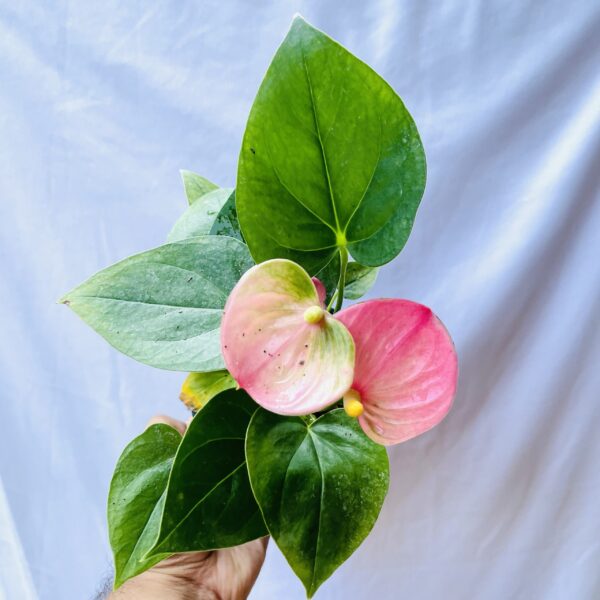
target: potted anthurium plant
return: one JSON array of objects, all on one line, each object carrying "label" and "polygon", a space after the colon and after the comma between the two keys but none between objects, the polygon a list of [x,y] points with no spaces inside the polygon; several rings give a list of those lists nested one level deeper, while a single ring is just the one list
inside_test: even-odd
[{"label": "potted anthurium plant", "polygon": [[184,436],[165,424],[154,425],[131,442],[119,459],[111,485],[108,507],[109,534],[115,557],[115,587],[171,554],[225,548],[270,534],[310,595],[357,549],[375,523],[387,492],[389,473],[386,446],[406,441],[438,424],[452,404],[457,378],[457,358],[448,332],[429,308],[409,300],[381,299],[360,302],[342,309],[344,299],[356,300],[373,285],[378,267],[392,260],[405,245],[424,189],[426,172],[424,152],[415,124],[400,98],[380,76],[329,37],[297,17],[271,64],[251,109],[241,149],[235,190],[220,188],[197,174],[182,172],[189,206],[170,232],[167,244],[124,260],[96,274],[61,300],[116,348],[139,361],[158,368],[189,372],[180,396],[195,414]]}]

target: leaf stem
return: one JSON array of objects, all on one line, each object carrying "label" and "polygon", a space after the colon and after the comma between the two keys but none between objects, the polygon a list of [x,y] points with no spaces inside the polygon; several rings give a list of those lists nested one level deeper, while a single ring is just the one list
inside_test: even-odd
[{"label": "leaf stem", "polygon": [[334,312],[337,312],[341,309],[343,301],[346,276],[346,272],[348,263],[348,252],[346,246],[339,246],[340,260],[340,274],[336,292],[337,296],[336,301]]},{"label": "leaf stem", "polygon": [[309,428],[316,420],[316,416],[313,414],[309,414],[307,415],[302,415],[301,418],[305,423]]},{"label": "leaf stem", "polygon": [[332,295],[332,296],[326,308],[327,311],[329,312],[333,312],[332,309],[332,307],[337,298],[337,289]]}]

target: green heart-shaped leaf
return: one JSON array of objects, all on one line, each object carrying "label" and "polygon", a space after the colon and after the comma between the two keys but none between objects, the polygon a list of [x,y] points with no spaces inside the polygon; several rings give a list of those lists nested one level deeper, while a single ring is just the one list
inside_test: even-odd
[{"label": "green heart-shaped leaf", "polygon": [[181,170],[180,173],[184,186],[185,191],[188,202],[191,205],[197,200],[206,194],[214,190],[218,189],[218,186],[202,176],[196,173],[186,170]]},{"label": "green heart-shaped leaf", "polygon": [[244,450],[244,441],[248,423],[257,406],[244,391],[227,390],[216,396],[194,417],[179,447],[173,464],[167,489],[160,530],[156,543],[150,554],[157,554],[210,550],[238,545],[267,534],[263,519],[250,488]]},{"label": "green heart-shaped leaf", "polygon": [[219,329],[224,305],[230,292],[243,273],[253,265],[247,247],[239,241],[225,236],[204,236],[166,245],[128,258],[98,273],[66,295],[61,301],[68,305],[89,325],[120,351],[143,363],[162,369],[204,372],[224,369],[224,362],[221,354]]},{"label": "green heart-shaped leaf", "polygon": [[339,248],[346,247],[362,265],[376,266],[386,263],[396,256],[407,240],[425,185],[425,156],[415,124],[400,98],[378,74],[336,42],[298,17],[270,65],[251,110],[240,154],[236,192],[238,213],[245,239],[256,262],[274,258],[288,258],[304,266],[310,274],[315,274],[327,264]]},{"label": "green heart-shaped leaf", "polygon": [[348,299],[358,299],[368,292],[374,284],[377,278],[378,268],[374,267],[369,267],[361,265],[355,262],[350,262],[347,267],[346,278],[346,283],[344,291],[344,297]]},{"label": "green heart-shaped leaf", "polygon": [[108,501],[108,516],[109,536],[114,555],[115,571],[114,587],[117,588],[127,580],[151,567],[166,556],[158,555],[144,559],[146,553],[152,546],[157,535],[164,498],[164,493],[172,463],[181,438],[180,433],[165,424],[158,424],[150,427],[127,446],[118,461],[111,483]]},{"label": "green heart-shaped leaf", "polygon": [[[188,208],[175,223],[167,238],[167,242],[175,242],[198,236],[207,235],[211,234],[221,211],[227,203],[233,193],[232,188],[219,188],[204,195],[193,203]],[[221,235],[229,235],[229,233],[222,232]]]},{"label": "green heart-shaped leaf", "polygon": [[375,523],[388,488],[389,468],[385,449],[365,436],[356,420],[349,417],[340,409],[329,412],[309,425],[300,417],[282,417],[260,408],[252,418],[247,432],[246,453],[251,484],[270,533],[311,597],[317,589],[356,549],[368,534]]}]

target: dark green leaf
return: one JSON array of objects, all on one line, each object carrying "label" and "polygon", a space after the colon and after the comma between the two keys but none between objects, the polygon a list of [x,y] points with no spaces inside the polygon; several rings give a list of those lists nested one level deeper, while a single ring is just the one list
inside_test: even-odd
[{"label": "dark green leaf", "polygon": [[235,191],[232,192],[228,199],[219,212],[211,229],[209,234],[216,235],[225,235],[239,239],[244,242],[237,216],[237,212],[235,202]]},{"label": "dark green leaf", "polygon": [[351,261],[348,265],[346,275],[346,285],[344,291],[344,297],[348,299],[358,299],[368,292],[374,284],[377,277],[378,269],[373,267],[367,267]]},{"label": "dark green leaf", "polygon": [[185,170],[181,170],[180,172],[189,204],[191,205],[202,196],[214,190],[218,189],[218,186],[207,179],[193,172]]},{"label": "dark green leaf", "polygon": [[214,397],[193,419],[181,443],[174,461],[168,485],[160,532],[152,554],[208,550],[238,545],[267,534],[264,522],[252,493],[249,483],[244,450],[245,433],[251,416],[257,407],[244,391],[227,390]]},{"label": "dark green leaf", "polygon": [[114,555],[115,569],[115,590],[128,579],[150,568],[166,555],[159,555],[149,558],[144,558],[147,551],[151,548],[158,533],[161,512],[164,501],[164,494],[170,470],[181,436],[175,429],[163,424],[158,424],[150,427],[127,446],[118,461],[111,483],[108,502],[108,516],[109,536]]},{"label": "dark green leaf", "polygon": [[407,240],[425,186],[425,156],[415,124],[399,97],[379,75],[337,43],[297,17],[288,35],[276,54],[256,97],[249,117],[240,155],[236,193],[238,214],[244,237],[256,262],[276,257],[288,258],[297,262],[314,274],[324,267],[342,245],[362,264],[372,266],[384,264],[397,255]]},{"label": "dark green leaf", "polygon": [[220,348],[220,325],[223,307],[230,292],[241,276],[253,263],[246,246],[239,241],[225,236],[204,236],[162,246],[126,259],[98,273],[66,295],[61,301],[68,305],[85,321],[117,349],[139,361],[163,369],[204,372],[224,369],[224,364]]},{"label": "dark green leaf", "polygon": [[326,298],[325,303],[328,304],[337,287],[340,273],[340,262],[339,255],[336,254],[325,267],[323,267],[315,276],[324,284],[326,291]]},{"label": "dark green leaf", "polygon": [[[204,195],[192,204],[188,208],[175,223],[167,238],[167,242],[174,242],[198,236],[211,234],[220,212],[226,204],[233,191],[231,188],[219,188]],[[227,232],[220,235],[229,235]]]},{"label": "dark green leaf", "polygon": [[332,410],[308,426],[300,417],[284,417],[259,409],[252,418],[247,434],[246,449],[251,485],[271,535],[306,588],[309,597],[353,552],[365,538],[375,523],[388,488],[388,461],[385,448],[365,437],[356,419],[349,418],[342,409]]}]

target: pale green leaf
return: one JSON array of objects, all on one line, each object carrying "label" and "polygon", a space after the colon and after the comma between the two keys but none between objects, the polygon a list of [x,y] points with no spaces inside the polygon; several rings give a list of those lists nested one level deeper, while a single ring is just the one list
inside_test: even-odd
[{"label": "pale green leaf", "polygon": [[346,285],[344,291],[344,297],[348,299],[359,299],[369,291],[374,284],[377,278],[378,268],[374,267],[367,267],[351,261],[348,265],[346,275]]},{"label": "pale green leaf", "polygon": [[163,369],[202,372],[224,369],[220,346],[220,324],[224,305],[230,292],[241,276],[253,263],[246,246],[238,240],[224,236],[204,236],[166,245],[128,258],[98,273],[66,295],[61,301],[68,305],[87,323],[117,349],[140,362]]},{"label": "pale green leaf", "polygon": [[191,205],[202,196],[214,190],[218,189],[218,186],[202,176],[193,172],[186,170],[181,170],[180,173],[184,186],[185,191],[188,202]]},{"label": "pale green leaf", "polygon": [[230,188],[219,188],[204,195],[193,203],[188,208],[175,223],[167,238],[167,242],[174,242],[184,240],[193,237],[210,234],[222,209],[234,191]]},{"label": "pale green leaf", "polygon": [[227,235],[244,241],[241,231],[237,215],[237,211],[235,201],[235,191],[233,191],[228,199],[219,212],[211,229],[209,234],[216,235]]}]

